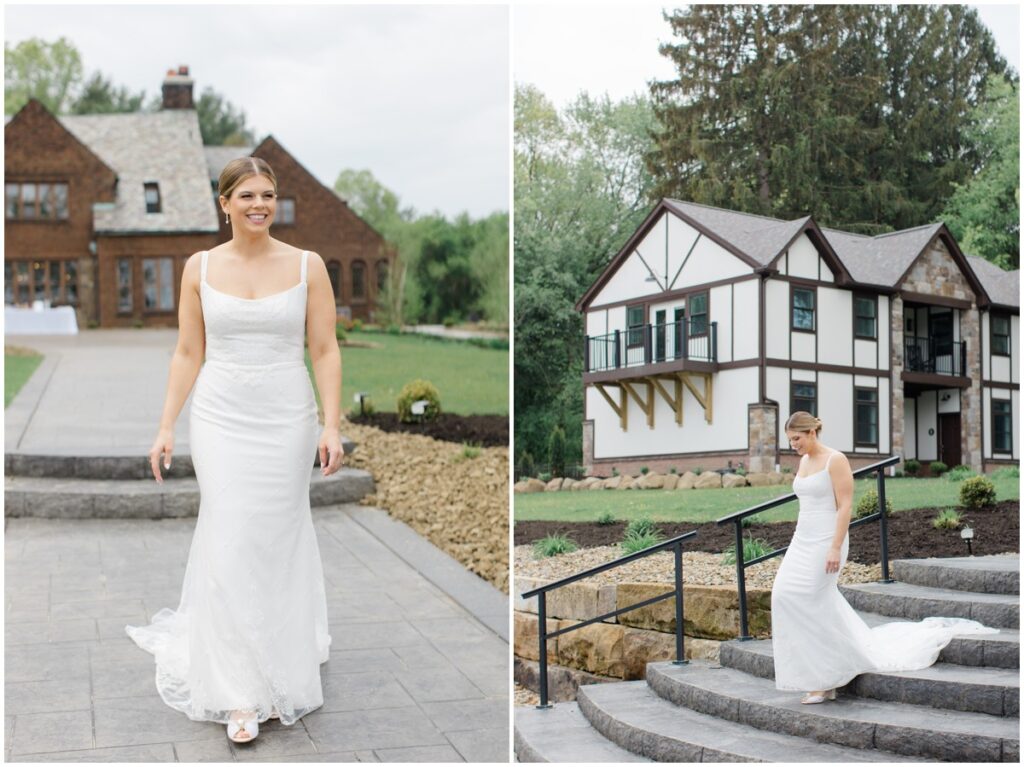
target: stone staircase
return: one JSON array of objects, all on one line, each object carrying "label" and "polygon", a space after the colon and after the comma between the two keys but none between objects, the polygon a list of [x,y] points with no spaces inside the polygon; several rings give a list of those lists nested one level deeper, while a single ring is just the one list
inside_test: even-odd
[{"label": "stone staircase", "polygon": [[931,668],[911,672],[862,674],[841,690],[837,701],[811,707],[799,704],[800,695],[775,689],[771,640],[723,643],[719,665],[697,660],[681,666],[670,663],[649,663],[644,681],[581,686],[575,703],[559,703],[549,710],[521,707],[515,710],[515,752],[520,761],[580,762],[663,761],[907,762],[912,761],[1019,761],[1019,557],[1013,556],[894,561],[892,573],[901,582],[841,587],[845,595],[869,625],[940,615],[974,618],[999,629],[1001,633],[955,637]]},{"label": "stone staircase", "polygon": [[[75,519],[96,518],[135,518],[154,519],[196,516],[199,508],[199,488],[189,454],[173,455],[171,470],[163,472],[164,484],[154,482],[146,456],[135,455],[33,455],[9,452],[5,457],[5,516]],[[318,467],[311,466],[310,500],[313,507],[357,502],[376,489],[372,477],[367,471],[345,468],[326,478],[321,475]],[[356,445],[348,440],[343,446],[347,455]]]}]

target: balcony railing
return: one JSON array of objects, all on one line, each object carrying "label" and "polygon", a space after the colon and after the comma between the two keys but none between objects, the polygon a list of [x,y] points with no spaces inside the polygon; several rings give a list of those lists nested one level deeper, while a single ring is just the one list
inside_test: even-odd
[{"label": "balcony railing", "polygon": [[585,372],[597,372],[682,360],[717,363],[717,322],[708,323],[702,320],[695,322],[680,319],[674,322],[638,326],[604,335],[585,337]]},{"label": "balcony railing", "polygon": [[904,340],[904,369],[909,372],[921,372],[952,376],[964,376],[966,369],[966,348],[965,343],[939,340],[933,337],[906,336]]}]

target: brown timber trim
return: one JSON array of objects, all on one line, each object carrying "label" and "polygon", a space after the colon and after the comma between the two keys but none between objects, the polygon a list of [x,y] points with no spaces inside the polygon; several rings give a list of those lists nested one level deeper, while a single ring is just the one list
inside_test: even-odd
[{"label": "brown timber trim", "polygon": [[908,383],[916,383],[937,386],[943,388],[969,388],[972,382],[970,378],[963,376],[950,376],[931,373],[917,372],[909,372],[904,369],[901,373],[901,380]]},{"label": "brown timber trim", "polygon": [[739,283],[758,278],[757,273],[734,278],[728,278],[698,285],[659,293],[649,294],[635,298],[587,307],[585,311],[589,312],[614,308],[641,303],[650,303],[667,301],[706,291],[710,292],[712,288]]},{"label": "brown timber trim", "polygon": [[799,287],[814,288],[824,287],[849,291],[861,289],[851,284],[842,284],[834,282],[821,281],[814,279],[778,274],[773,274],[772,279],[790,283]]},{"label": "brown timber trim", "polygon": [[[871,369],[829,364],[804,362],[798,361],[769,358],[764,361],[766,366],[796,369],[811,370],[819,372],[826,372],[868,376],[875,378],[890,371],[885,370]],[[939,378],[952,381],[957,379],[949,376],[936,376]],[[952,388],[956,385],[952,384],[948,388]]]},{"label": "brown timber trim", "polygon": [[907,291],[900,291],[899,294],[904,301],[918,304],[942,306],[964,310],[969,310],[973,304],[970,301],[948,297],[935,295],[925,294]]},{"label": "brown timber trim", "polygon": [[851,276],[812,216],[807,216],[803,225],[767,265],[773,269],[777,269],[777,262],[782,255],[787,255],[787,273],[790,266],[788,256],[788,252],[798,237],[806,233],[819,254],[819,267],[818,272],[820,278],[820,262],[824,260],[832,273],[834,282],[830,283],[821,280],[821,284],[834,285],[838,284],[843,285],[854,282]]},{"label": "brown timber trim", "polygon": [[768,273],[761,273],[759,287],[759,353],[758,364],[760,368],[759,373],[759,381],[758,404],[764,403],[766,399],[766,308],[765,304],[766,296],[766,284],[768,277]]},{"label": "brown timber trim", "polygon": [[584,373],[583,378],[584,385],[602,383],[635,382],[641,382],[645,379],[654,376],[659,376],[670,378],[679,372],[715,373],[721,366],[711,363],[689,360],[684,361],[680,360],[673,360],[664,362],[645,365],[626,367],[603,371]]},{"label": "brown timber trim", "polygon": [[982,386],[997,389],[1006,389],[1018,391],[1020,390],[1020,384],[1018,383],[995,381],[982,379]]}]

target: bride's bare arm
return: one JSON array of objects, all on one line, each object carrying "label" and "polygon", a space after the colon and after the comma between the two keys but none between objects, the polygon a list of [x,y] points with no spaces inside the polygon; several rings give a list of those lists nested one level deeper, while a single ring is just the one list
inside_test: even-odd
[{"label": "bride's bare arm", "polygon": [[342,376],[341,361],[335,328],[336,310],[334,295],[325,263],[318,254],[310,252],[307,267],[307,330],[309,353],[324,415],[324,430],[319,443],[320,461],[324,474],[330,474],[340,468],[342,457],[340,445],[340,403]]},{"label": "bride's bare arm", "polygon": [[157,437],[150,452],[151,466],[155,480],[161,483],[160,460],[162,454],[164,467],[169,469],[173,448],[173,435],[175,423],[199,373],[205,355],[205,330],[199,294],[200,253],[196,253],[188,259],[183,270],[178,315],[178,341],[171,360],[166,394]]},{"label": "bride's bare arm", "polygon": [[836,529],[826,563],[826,573],[838,572],[842,545],[847,534],[852,514],[853,484],[852,470],[846,455],[837,452],[829,463],[829,472],[836,500],[838,510],[836,524]]}]

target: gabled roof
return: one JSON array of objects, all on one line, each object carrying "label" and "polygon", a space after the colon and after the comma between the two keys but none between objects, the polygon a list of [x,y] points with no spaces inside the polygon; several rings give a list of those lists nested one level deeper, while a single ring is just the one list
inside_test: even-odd
[{"label": "gabled roof", "polygon": [[1020,270],[1005,271],[984,258],[967,255],[966,258],[993,303],[999,305],[1020,308]]},{"label": "gabled roof", "polygon": [[221,172],[229,161],[242,157],[251,156],[256,147],[250,146],[208,146],[203,147],[207,165],[210,181],[214,183],[218,181]]},{"label": "gabled roof", "polygon": [[942,224],[937,223],[871,237],[826,228],[822,230],[856,282],[871,285],[893,287],[914,261],[940,231]]},{"label": "gabled roof", "polygon": [[[94,226],[98,233],[124,234],[133,233],[219,232],[218,219],[208,180],[207,163],[203,148],[196,110],[175,109],[149,113],[130,113],[57,116],[58,121],[116,172],[118,179],[116,202],[95,207]],[[160,187],[161,213],[146,213],[144,183],[155,181]]]}]

